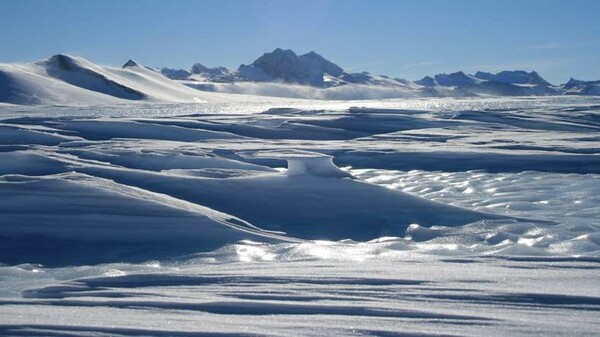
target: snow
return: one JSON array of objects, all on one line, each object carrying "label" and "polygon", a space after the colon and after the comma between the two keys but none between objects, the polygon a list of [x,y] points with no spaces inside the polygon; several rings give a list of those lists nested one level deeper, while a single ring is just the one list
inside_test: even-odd
[{"label": "snow", "polygon": [[130,59],[120,68],[97,65],[83,58],[64,54],[58,54],[38,62],[26,64],[0,64],[0,104],[89,106],[94,105],[180,103],[229,103],[268,102],[272,105],[280,104],[283,98],[314,100],[364,100],[398,98],[443,97],[530,96],[569,95],[598,95],[598,81],[572,81],[560,86],[551,85],[536,72],[514,71],[505,71],[495,74],[478,72],[474,75],[468,75],[461,71],[449,74],[439,74],[413,82],[398,78],[361,72],[350,73],[315,52],[299,55],[291,50],[278,49],[270,53],[266,53],[249,65],[242,65],[236,70],[220,67],[210,68],[196,62],[190,69],[150,68]]},{"label": "snow", "polygon": [[352,177],[340,169],[333,163],[333,157],[328,155],[324,155],[320,153],[306,151],[290,150],[286,151],[277,151],[259,152],[254,154],[254,157],[259,158],[263,158],[282,159],[287,161],[287,169],[285,172],[288,176],[307,175],[321,177]]},{"label": "snow", "polygon": [[137,101],[148,102],[203,102],[207,101],[220,102],[241,100],[250,101],[250,97],[225,95],[197,91],[175,81],[168,79],[158,72],[142,66],[130,60],[123,68],[118,68],[99,66],[83,58],[62,54],[57,54],[43,61],[27,64],[0,64],[0,101],[15,104],[60,104],[73,105],[120,104]]},{"label": "snow", "polygon": [[[371,100],[346,102],[259,98],[184,104],[154,103],[143,98],[140,103],[87,106],[31,106],[2,104],[0,111],[0,336],[100,336],[285,335],[308,336],[337,335],[362,336],[594,336],[598,330],[600,241],[600,170],[598,98],[567,96],[562,97]],[[143,93],[152,92],[123,80],[131,72],[160,74],[136,64],[123,69],[96,68],[76,59],[76,66]],[[108,82],[106,91],[121,90]]]}]

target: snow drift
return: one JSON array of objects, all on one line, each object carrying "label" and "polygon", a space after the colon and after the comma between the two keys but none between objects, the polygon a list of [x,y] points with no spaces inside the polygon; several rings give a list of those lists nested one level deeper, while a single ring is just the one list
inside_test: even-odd
[{"label": "snow drift", "polygon": [[[31,116],[4,118],[0,124],[0,211],[3,215],[1,242],[3,262],[69,263],[69,256],[90,263],[115,260],[140,260],[151,256],[170,257],[238,244],[241,239],[272,245],[260,249],[273,252],[290,242],[318,240],[333,242],[348,239],[363,242],[392,236],[396,249],[444,252],[449,254],[500,251],[510,254],[598,254],[597,236],[588,216],[597,214],[591,191],[600,169],[596,133],[598,129],[594,100],[574,97],[548,100],[546,105],[537,100],[474,102],[470,100],[439,101],[436,110],[424,110],[420,99],[401,109],[357,108],[331,110],[329,105],[313,103],[315,110],[281,108],[255,113],[240,114],[248,105],[232,106],[230,114],[198,114],[158,109],[152,119],[144,109],[139,116],[113,116],[114,110],[86,108],[83,116],[77,109],[63,108],[61,117],[45,107]],[[526,191],[540,191],[552,174],[569,174],[559,178],[577,184],[579,196],[560,208],[561,212],[530,212],[552,202],[551,193],[540,196]],[[536,182],[520,195],[505,196],[510,190],[503,182],[516,178],[523,171],[536,172],[530,180]],[[564,226],[565,216],[578,211],[584,215],[579,222],[585,225]],[[485,185],[476,181],[485,175],[472,170],[482,170],[491,174]],[[71,254],[79,249],[94,249],[95,254]],[[62,246],[65,254],[47,253]],[[521,179],[514,184],[527,185]],[[26,255],[19,247],[28,247]]]}]

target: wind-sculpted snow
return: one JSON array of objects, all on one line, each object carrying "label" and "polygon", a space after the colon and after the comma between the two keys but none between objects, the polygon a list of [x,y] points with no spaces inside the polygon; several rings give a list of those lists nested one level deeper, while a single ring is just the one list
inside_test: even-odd
[{"label": "wind-sculpted snow", "polygon": [[[113,336],[184,336],[223,335],[282,336],[291,334],[301,336],[343,335],[360,336],[482,336],[532,336],[593,336],[596,331],[600,298],[595,280],[598,276],[598,260],[552,260],[526,261],[491,258],[453,258],[437,259],[406,255],[373,259],[368,262],[319,260],[299,262],[262,261],[254,262],[215,263],[210,256],[179,262],[164,264],[155,261],[144,264],[114,264],[51,269],[28,265],[0,267],[4,279],[11,286],[1,288],[4,298],[0,299],[0,333],[4,336],[62,336],[66,335]],[[319,247],[307,245],[304,249],[319,254]]]},{"label": "wind-sculpted snow", "polygon": [[[448,237],[465,237],[476,246],[469,250],[457,249],[458,253],[503,251],[509,254],[592,255],[597,254],[594,229],[572,232],[564,227],[572,218],[548,217],[547,213],[530,211],[533,204],[521,204],[532,197],[514,196],[512,208],[525,207],[526,212],[498,212],[497,208],[475,207],[473,203],[457,204],[463,193],[432,201],[430,195],[418,195],[411,189],[401,191],[375,186],[390,174],[376,169],[439,171],[458,176],[461,184],[471,184],[475,178],[459,173],[477,169],[500,174],[509,181],[525,170],[538,171],[542,180],[552,172],[567,173],[559,179],[566,182],[582,173],[590,187],[600,169],[597,133],[600,125],[594,105],[537,109],[525,101],[522,109],[502,109],[439,111],[368,108],[352,108],[345,110],[322,110],[274,109],[255,114],[186,115],[177,117],[47,117],[41,116],[4,119],[0,128],[3,144],[2,161],[4,212],[11,215],[4,224],[8,229],[3,237],[9,244],[3,261],[31,262],[13,247],[33,234],[30,244],[46,243],[49,235],[54,240],[73,240],[71,227],[89,231],[78,222],[102,221],[102,214],[115,209],[113,204],[87,203],[69,213],[70,194],[78,195],[79,183],[92,181],[116,193],[136,198],[165,207],[188,210],[196,207],[225,214],[227,225],[235,224],[233,231],[251,229],[254,235],[272,238],[273,231],[282,236],[276,240],[341,240],[368,241],[383,237],[411,238],[406,249],[420,249],[424,242],[448,241]],[[65,201],[56,196],[58,213],[46,212],[43,219],[34,220],[47,202],[46,194],[37,196],[38,185],[51,184],[65,189]],[[567,234],[555,235],[552,240],[535,237],[536,249],[520,248],[519,240],[530,240],[517,232],[547,227],[563,229]],[[246,238],[242,233],[206,246],[198,242],[195,252],[208,250]],[[92,261],[110,261],[114,252],[110,245],[100,243]],[[505,204],[507,200],[482,192],[486,205]],[[33,201],[11,206],[19,189]],[[26,256],[37,256],[52,264],[51,257],[43,248],[37,254],[34,248]],[[103,231],[93,224],[86,237],[101,238],[94,231]],[[173,256],[192,252],[189,246],[181,244],[182,252],[170,251]],[[107,231],[103,234],[119,239],[124,238],[119,231]],[[495,236],[494,228],[509,228],[505,235]],[[412,173],[397,173],[398,179],[408,179]],[[146,234],[142,228],[134,227],[140,239]],[[534,183],[527,191],[538,191],[542,186]],[[161,222],[167,230],[174,220],[166,220]],[[45,232],[40,232],[38,222],[44,222]],[[559,245],[572,246],[572,250],[558,249]],[[463,230],[476,232],[471,236],[461,234]],[[576,239],[590,244],[566,243]],[[168,244],[174,240],[166,236],[161,238]],[[427,190],[432,187],[425,185],[416,191]],[[563,214],[566,206],[562,206],[556,214]],[[354,167],[349,172],[338,167]],[[365,178],[363,171],[375,175]],[[493,182],[485,191],[496,188]],[[495,237],[512,238],[508,242]],[[196,235],[206,235],[203,228]],[[74,219],[67,222],[65,213]]]},{"label": "wind-sculpted snow", "polygon": [[170,106],[24,107],[0,106],[0,335],[5,336],[164,336],[229,335],[481,336],[583,335],[596,333],[600,294],[597,283],[600,258],[600,152],[600,101],[587,98],[546,99],[369,101],[348,103],[288,101],[280,106],[261,101]]}]

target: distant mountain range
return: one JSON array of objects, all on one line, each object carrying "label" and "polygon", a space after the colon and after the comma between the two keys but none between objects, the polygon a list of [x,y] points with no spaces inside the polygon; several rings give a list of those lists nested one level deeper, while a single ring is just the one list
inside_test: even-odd
[{"label": "distant mountain range", "polygon": [[349,72],[315,52],[299,55],[292,51],[279,49],[261,56],[249,65],[242,64],[236,70],[223,67],[210,68],[198,63],[187,69],[153,68],[143,66],[132,60],[127,61],[122,68],[100,66],[79,57],[59,54],[38,62],[25,64],[0,64],[0,102],[16,104],[109,104],[138,101],[163,102],[188,102],[241,100],[249,98],[236,95],[222,95],[228,93],[318,99],[363,99],[429,97],[508,96],[574,95],[600,95],[600,81],[584,81],[573,79],[564,84],[554,85],[545,80],[535,71],[503,71],[495,74],[479,71],[472,75],[459,72],[430,76],[414,81],[363,72]]},{"label": "distant mountain range", "polygon": [[[416,81],[412,81],[380,75],[374,75],[367,72],[350,73],[315,52],[299,55],[290,50],[278,49],[264,54],[249,65],[242,65],[236,70],[223,67],[209,68],[197,63],[190,70],[162,68],[161,72],[171,79],[188,81],[187,85],[209,89],[212,83],[269,82],[308,85],[320,88],[329,88],[351,84],[402,88],[414,91],[416,96],[478,96],[482,95],[505,96],[558,95],[568,94],[579,95],[598,95],[600,81],[582,81],[571,79],[568,83],[560,85],[551,84],[534,71],[528,72],[520,70],[512,71],[502,71],[495,74],[479,71],[470,76],[461,71],[449,74],[438,74],[432,77],[428,76]],[[204,83],[204,87],[194,84]]]}]

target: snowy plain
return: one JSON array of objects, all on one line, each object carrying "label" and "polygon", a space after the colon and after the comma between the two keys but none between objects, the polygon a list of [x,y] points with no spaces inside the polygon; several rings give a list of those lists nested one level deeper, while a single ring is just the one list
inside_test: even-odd
[{"label": "snowy plain", "polygon": [[0,336],[187,336],[208,335],[255,336],[565,336],[598,336],[600,301],[600,98],[579,97],[416,99],[351,101],[320,101],[242,97],[232,102],[176,104],[149,103],[87,106],[0,106]]}]

